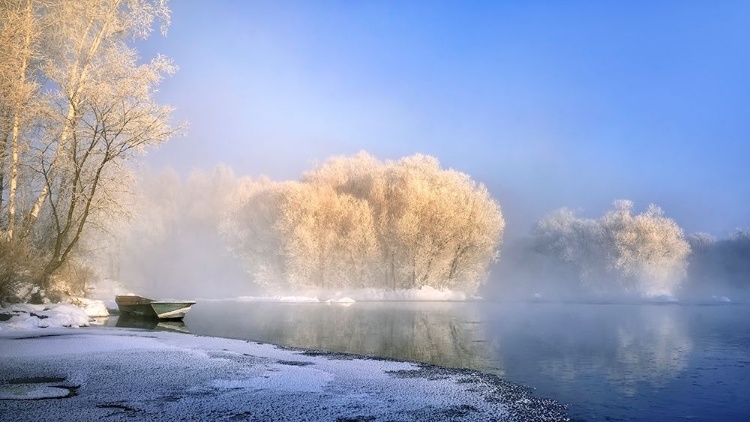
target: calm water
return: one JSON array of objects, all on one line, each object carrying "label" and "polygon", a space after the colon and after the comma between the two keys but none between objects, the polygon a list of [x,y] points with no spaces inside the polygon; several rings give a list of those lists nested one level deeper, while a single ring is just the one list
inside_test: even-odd
[{"label": "calm water", "polygon": [[541,303],[533,304],[432,302],[428,303],[358,303],[348,306],[304,303],[248,303],[226,302],[199,302],[184,321],[194,334],[236,338],[296,347],[319,349],[433,363],[444,366],[473,368],[498,374],[511,381],[534,387],[538,396],[554,398],[569,404],[571,417],[589,420],[750,420],[750,305],[700,306],[676,305],[613,305]]}]

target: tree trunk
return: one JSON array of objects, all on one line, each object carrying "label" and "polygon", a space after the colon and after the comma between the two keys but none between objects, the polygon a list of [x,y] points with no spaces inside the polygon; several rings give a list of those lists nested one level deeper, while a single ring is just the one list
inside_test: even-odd
[{"label": "tree trunk", "polygon": [[[19,158],[18,153],[21,124],[20,116],[21,114],[21,98],[16,97],[16,101],[13,116],[11,147],[11,177],[9,189],[7,238],[12,239],[14,234],[16,215],[16,194],[18,182],[18,162]],[[25,86],[31,40],[32,12],[32,1],[30,0],[26,3],[25,20],[25,27],[24,42],[22,54],[22,62],[19,71],[19,90]]]}]

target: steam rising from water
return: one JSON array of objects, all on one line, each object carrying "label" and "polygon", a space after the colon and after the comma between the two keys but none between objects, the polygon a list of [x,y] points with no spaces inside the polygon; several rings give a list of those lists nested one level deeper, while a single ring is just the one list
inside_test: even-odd
[{"label": "steam rising from water", "polygon": [[[706,234],[685,235],[677,224],[655,206],[638,215],[630,201],[619,201],[613,209],[598,219],[582,218],[565,209],[557,211],[539,222],[529,236],[504,244],[501,262],[491,269],[490,281],[480,293],[487,298],[555,299],[600,298],[608,299],[671,296],[704,300],[745,295],[750,284],[750,230],[739,231],[730,238],[718,240]],[[96,265],[103,276],[121,281],[127,290],[160,297],[183,296],[205,298],[216,298],[259,295],[263,293],[254,278],[228,250],[227,238],[219,236],[219,228],[241,186],[273,185],[270,180],[238,178],[229,167],[219,165],[210,172],[195,170],[185,179],[172,170],[143,173],[137,189],[132,220],[120,227],[115,247],[100,258]],[[240,247],[261,249],[273,246],[261,236],[256,236]],[[380,262],[371,262],[375,271],[382,266]],[[438,199],[432,206],[447,203]]]}]

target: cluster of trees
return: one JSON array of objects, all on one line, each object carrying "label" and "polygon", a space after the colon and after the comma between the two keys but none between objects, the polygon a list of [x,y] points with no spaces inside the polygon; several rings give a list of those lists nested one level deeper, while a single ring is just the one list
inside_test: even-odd
[{"label": "cluster of trees", "polygon": [[[195,170],[185,179],[172,170],[142,173],[133,193],[138,200],[130,221],[118,227],[118,233],[108,249],[112,256],[91,256],[100,275],[127,280],[129,287],[149,294],[168,295],[178,290],[199,297],[261,293],[257,289],[303,293],[325,289],[374,288],[399,289],[427,286],[472,292],[487,279],[488,265],[497,255],[503,229],[502,214],[485,189],[457,171],[442,170],[435,159],[421,155],[395,161],[382,162],[362,152],[358,156],[333,158],[294,182],[275,182],[265,178],[237,177],[230,168],[221,165],[208,172]],[[503,263],[494,268],[497,298],[540,293],[545,297],[652,297],[662,295],[694,296],[735,295],[728,288],[745,288],[750,277],[750,231],[740,231],[728,239],[718,240],[704,234],[684,236],[682,230],[653,205],[637,215],[630,201],[616,201],[613,209],[596,219],[580,217],[568,209],[557,210],[537,223],[530,236],[505,246]],[[104,238],[96,240],[99,246],[107,243]]]},{"label": "cluster of trees", "polygon": [[536,292],[555,297],[617,296],[628,295],[636,297],[678,296],[683,298],[705,300],[715,296],[718,301],[723,296],[746,296],[750,287],[750,229],[740,229],[727,238],[719,239],[704,233],[685,235],[676,222],[664,216],[659,208],[651,204],[644,213],[634,215],[632,201],[616,201],[613,209],[597,219],[582,218],[564,207],[536,223],[531,236],[508,245],[505,261],[499,269],[498,294],[527,296]]},{"label": "cluster of trees", "polygon": [[221,231],[231,249],[258,283],[273,290],[292,288],[330,289],[375,287],[394,289],[404,289],[428,286],[473,292],[485,281],[488,265],[498,257],[504,222],[499,205],[493,200],[484,186],[473,181],[465,174],[452,170],[443,170],[434,157],[417,155],[383,163],[364,152],[352,157],[333,158],[295,182],[241,179],[229,200]]},{"label": "cluster of trees", "polygon": [[652,204],[645,213],[634,215],[632,201],[621,200],[614,203],[614,208],[598,219],[579,218],[569,209],[561,209],[541,220],[533,230],[531,246],[546,262],[544,267],[555,272],[555,278],[570,282],[568,286],[576,290],[601,294],[628,294],[647,297],[674,294],[685,277],[691,247],[681,229],[674,221],[664,216],[662,210]]},{"label": "cluster of trees", "polygon": [[169,10],[164,0],[2,0],[0,7],[0,297],[21,281],[29,281],[45,289],[56,282],[81,278],[76,269],[86,259],[80,248],[95,229],[107,229],[107,224],[124,211],[130,177],[127,163],[150,147],[166,141],[177,131],[168,121],[172,108],[155,103],[152,94],[164,76],[176,70],[169,60],[161,56],[142,64],[131,45],[134,40],[148,37],[156,20],[161,20],[163,32],[169,22]]}]

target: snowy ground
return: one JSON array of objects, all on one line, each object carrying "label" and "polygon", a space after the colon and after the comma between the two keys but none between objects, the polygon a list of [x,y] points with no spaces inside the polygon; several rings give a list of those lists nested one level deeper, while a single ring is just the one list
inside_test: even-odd
[{"label": "snowy ground", "polygon": [[494,376],[473,372],[353,356],[288,349],[237,340],[195,336],[186,334],[103,327],[84,328],[6,329],[0,332],[0,419],[17,421],[92,420],[293,420],[298,421],[461,420],[474,421],[507,420],[566,420],[563,406],[551,401],[531,397],[528,389],[507,383]]}]

